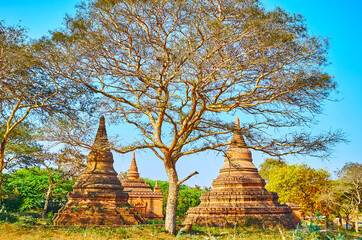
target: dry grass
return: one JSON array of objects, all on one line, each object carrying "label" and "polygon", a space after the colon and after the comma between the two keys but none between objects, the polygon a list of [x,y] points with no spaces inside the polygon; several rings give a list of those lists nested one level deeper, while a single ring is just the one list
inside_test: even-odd
[{"label": "dry grass", "polygon": [[[167,234],[164,229],[152,225],[146,226],[135,226],[127,228],[82,228],[78,227],[62,228],[50,226],[22,226],[15,224],[2,222],[0,225],[0,240],[24,239],[29,240],[35,239],[46,240],[50,239],[59,240],[76,240],[85,239],[89,240],[138,239],[175,239],[175,237]],[[289,240],[293,239],[293,231],[282,230],[277,228],[271,229],[255,229],[250,227],[226,228],[226,229],[211,227],[202,227],[194,226],[192,232],[179,234],[176,238],[181,240],[188,239],[207,239],[211,240],[215,239],[226,240],[241,240],[245,239],[250,240]],[[359,235],[355,236],[350,235],[345,238],[334,238],[337,239],[358,239]],[[315,238],[318,239],[327,239],[325,238]]]},{"label": "dry grass", "polygon": [[80,239],[95,240],[110,239],[108,240],[119,239],[175,239],[161,230],[156,228],[150,227],[141,227],[119,228],[89,228],[87,229],[75,227],[69,228],[50,228],[18,226],[13,224],[5,223],[0,223],[0,232],[1,240],[10,239],[22,239],[27,240],[34,239],[49,240],[47,239],[66,240],[76,240]]},{"label": "dry grass", "polygon": [[[18,226],[14,224],[4,223],[0,223],[0,232],[1,240],[10,239],[22,239],[26,240],[37,239],[46,240],[50,239],[63,240],[76,240],[80,239],[95,240],[100,240],[107,239],[111,240],[116,239],[174,239],[176,238],[165,233],[164,229],[151,226],[143,227],[117,228],[89,228],[87,229],[74,227],[70,228],[57,228],[53,227],[49,228],[41,227],[34,227]],[[176,239],[256,239],[266,239],[270,240],[275,239],[281,239],[281,236],[277,229],[265,231],[261,230],[226,229],[212,228],[206,228],[196,227],[192,232],[179,235]]]}]

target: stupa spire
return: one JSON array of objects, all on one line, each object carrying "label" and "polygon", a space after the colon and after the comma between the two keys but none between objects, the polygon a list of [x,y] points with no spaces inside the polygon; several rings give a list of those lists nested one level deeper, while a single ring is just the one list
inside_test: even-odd
[{"label": "stupa spire", "polygon": [[106,129],[105,124],[105,120],[104,116],[101,116],[100,118],[98,130],[93,144],[93,148],[97,150],[109,150],[110,148],[110,143],[109,145]]},{"label": "stupa spire", "polygon": [[232,138],[231,143],[229,148],[234,147],[245,147],[247,146],[243,137],[241,133],[240,126],[240,122],[238,117],[236,117],[235,122],[234,134]]},{"label": "stupa spire", "polygon": [[133,155],[130,167],[128,173],[128,179],[139,179],[138,167],[137,166],[135,158],[135,152],[133,152]]},{"label": "stupa spire", "polygon": [[153,192],[149,184],[146,183],[139,175],[135,157],[135,152],[133,152],[133,156],[129,170],[127,178],[122,180],[122,184],[124,188],[124,192],[128,193],[129,198],[128,201],[130,204],[136,208],[136,210],[140,212],[142,217],[146,219],[153,219],[162,220],[163,218],[162,210],[163,202],[163,196],[158,187],[157,181]]},{"label": "stupa spire", "polygon": [[155,187],[154,188],[154,192],[160,192],[160,187],[158,186],[158,182],[156,179]]},{"label": "stupa spire", "polygon": [[235,129],[240,129],[240,122],[238,117],[236,117],[235,122]]}]

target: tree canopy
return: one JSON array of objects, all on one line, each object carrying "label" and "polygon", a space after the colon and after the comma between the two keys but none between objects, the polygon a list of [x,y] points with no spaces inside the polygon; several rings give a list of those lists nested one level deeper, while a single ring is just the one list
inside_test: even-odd
[{"label": "tree canopy", "polygon": [[294,203],[299,204],[303,215],[312,214],[316,211],[321,211],[319,203],[319,199],[323,192],[328,188],[331,183],[329,179],[330,175],[327,171],[320,169],[315,169],[311,168],[306,165],[286,165],[272,168],[268,174],[269,178],[266,188],[269,191],[277,192],[281,203]]}]

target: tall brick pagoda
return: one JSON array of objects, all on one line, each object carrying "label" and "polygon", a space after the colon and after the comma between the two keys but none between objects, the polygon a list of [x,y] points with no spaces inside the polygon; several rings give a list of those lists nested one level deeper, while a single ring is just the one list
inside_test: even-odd
[{"label": "tall brick pagoda", "polygon": [[82,226],[103,225],[111,226],[132,225],[144,223],[143,218],[137,213],[135,209],[128,204],[128,195],[123,192],[123,188],[113,167],[113,158],[107,136],[104,117],[102,116],[100,119],[99,127],[92,147],[92,151],[88,155],[86,167],[77,180],[73,187],[73,191],[68,194],[68,201],[65,206],[61,208],[55,216],[54,225],[78,225]]},{"label": "tall brick pagoda", "polygon": [[269,192],[265,189],[265,180],[260,177],[257,169],[252,162],[252,152],[248,149],[240,130],[239,118],[236,118],[235,128],[235,132],[227,151],[225,161],[219,175],[212,183],[213,188],[210,192],[201,194],[201,201],[200,205],[189,209],[184,224],[189,225],[195,224],[202,225],[208,224],[210,226],[229,226],[250,224],[262,227],[275,226],[282,226],[286,228],[295,228],[297,223],[292,214],[291,208],[286,205],[281,205],[278,201],[277,193]]},{"label": "tall brick pagoda", "polygon": [[163,200],[163,196],[156,182],[155,188],[153,192],[150,187],[144,180],[139,178],[138,168],[136,163],[135,154],[134,152],[127,178],[122,180],[122,184],[124,188],[124,192],[128,194],[129,198],[128,202],[137,209],[138,212],[140,212],[142,217],[146,219],[153,219],[162,220],[163,218],[162,210]]}]

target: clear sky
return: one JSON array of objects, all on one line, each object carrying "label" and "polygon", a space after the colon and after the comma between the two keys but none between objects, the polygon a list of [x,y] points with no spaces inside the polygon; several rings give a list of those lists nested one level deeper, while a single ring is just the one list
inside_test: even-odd
[{"label": "clear sky", "polygon": [[[338,84],[339,93],[334,95],[338,102],[327,102],[323,116],[318,117],[319,123],[315,128],[316,130],[343,129],[350,143],[338,145],[332,157],[327,161],[311,158],[288,158],[288,163],[305,163],[314,168],[322,168],[332,172],[342,167],[347,162],[362,162],[362,60],[362,0],[305,0],[301,1],[293,0],[261,0],[269,10],[278,6],[289,12],[300,13],[306,18],[306,22],[312,34],[330,38],[330,44],[329,59],[331,64],[327,69],[330,74],[334,76]],[[74,13],[74,6],[79,0],[0,0],[0,20],[4,20],[7,25],[19,24],[27,28],[30,38],[38,38],[49,33],[47,32],[61,27],[65,13]],[[193,185],[210,186],[213,179],[216,178],[223,163],[223,156],[211,153],[207,153],[181,159],[177,166],[180,180],[196,170],[200,173],[189,180],[186,184]],[[141,176],[156,179],[167,180],[161,161],[155,158],[152,153],[144,152],[137,152],[136,156]],[[123,156],[115,154],[115,167],[118,172],[127,170],[131,160],[131,153]],[[257,167],[267,156],[253,152],[254,163]],[[109,127],[108,131],[111,135],[114,128]],[[128,135],[133,133],[124,133]]]}]

